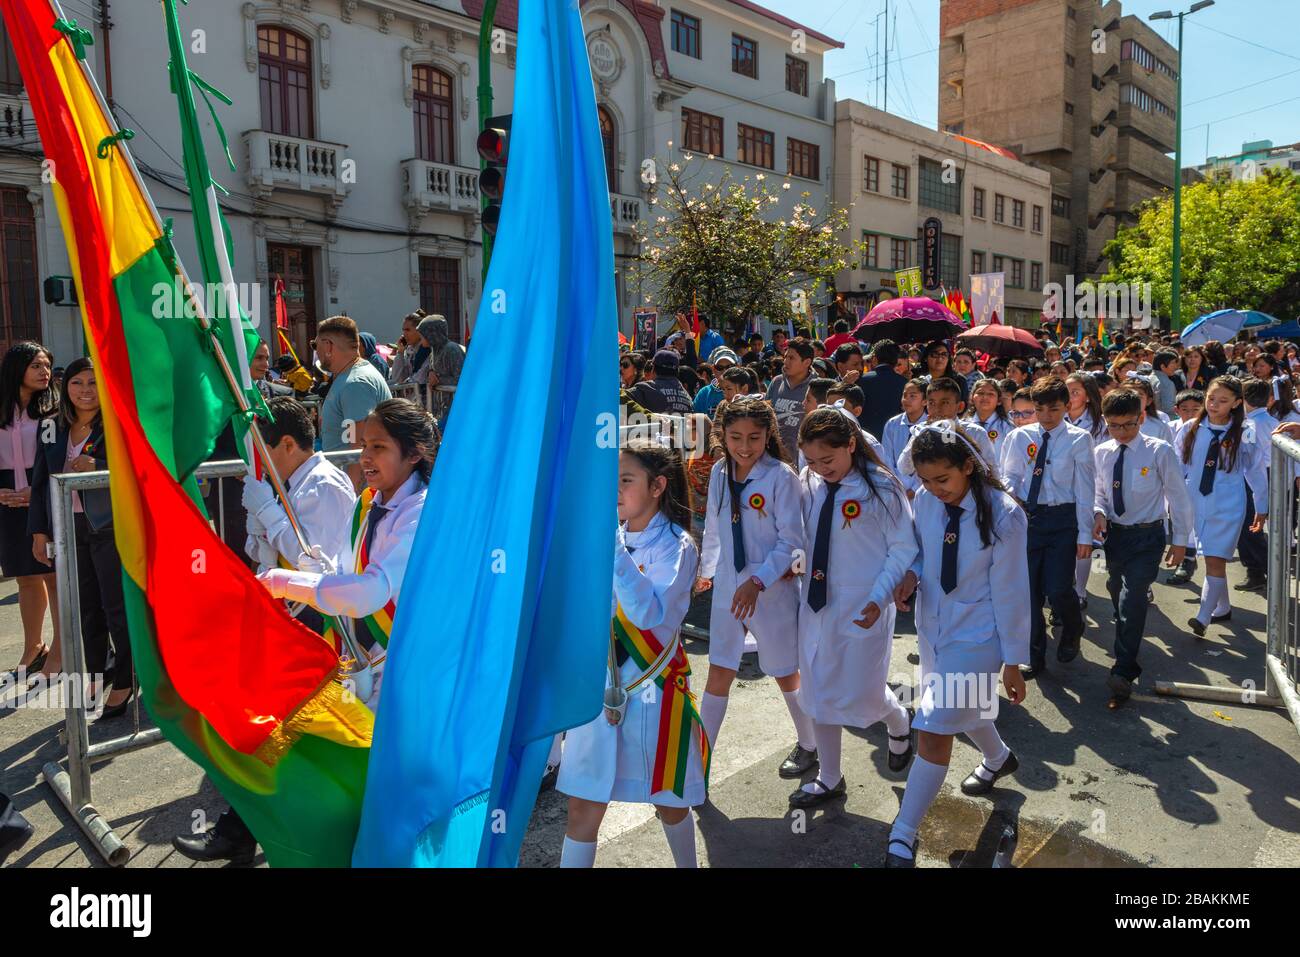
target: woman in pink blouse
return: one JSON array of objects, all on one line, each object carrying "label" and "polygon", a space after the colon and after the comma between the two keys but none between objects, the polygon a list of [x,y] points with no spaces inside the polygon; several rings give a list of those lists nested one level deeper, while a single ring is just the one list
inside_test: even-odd
[{"label": "woman in pink blouse", "polygon": [[22,341],[12,345],[0,363],[0,572],[17,580],[20,614],[24,632],[24,652],[19,664],[31,672],[39,669],[50,675],[60,668],[58,614],[53,615],[54,649],[41,643],[46,607],[57,609],[54,574],[34,557],[32,536],[27,531],[31,486],[39,436],[38,421],[57,409],[57,395],[51,387],[53,357],[49,350],[33,341]]}]

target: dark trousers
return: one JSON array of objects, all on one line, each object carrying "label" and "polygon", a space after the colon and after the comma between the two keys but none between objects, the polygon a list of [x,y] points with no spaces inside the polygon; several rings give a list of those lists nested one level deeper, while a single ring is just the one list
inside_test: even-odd
[{"label": "dark trousers", "polygon": [[1074,503],[1051,506],[1039,506],[1029,511],[1027,552],[1031,593],[1031,623],[1030,666],[1041,667],[1045,661],[1047,626],[1042,611],[1045,600],[1063,620],[1063,636],[1080,636],[1084,627],[1077,596],[1074,589],[1078,531],[1078,523]]},{"label": "dark trousers", "polygon": [[131,687],[133,661],[124,604],[121,563],[112,526],[97,531],[92,529],[84,513],[74,513],[74,521],[81,623],[87,673],[93,675],[105,673],[110,638],[114,654],[114,674],[106,677],[117,690]]},{"label": "dark trousers", "polygon": [[1163,522],[1147,527],[1126,527],[1114,524],[1109,526],[1105,547],[1108,576],[1108,589],[1117,612],[1116,635],[1114,647],[1115,662],[1112,673],[1133,681],[1142,673],[1137,658],[1144,632],[1149,605],[1147,598],[1148,591],[1155,579],[1166,542]]},{"label": "dark trousers", "polygon": [[1251,532],[1250,527],[1253,522],[1256,511],[1252,489],[1247,485],[1246,491],[1247,495],[1246,514],[1238,544],[1239,556],[1243,567],[1249,572],[1259,577],[1263,577],[1267,566],[1267,532]]}]

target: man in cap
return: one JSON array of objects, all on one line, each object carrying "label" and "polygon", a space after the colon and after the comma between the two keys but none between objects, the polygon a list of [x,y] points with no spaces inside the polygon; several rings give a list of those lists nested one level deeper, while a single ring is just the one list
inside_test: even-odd
[{"label": "man in cap", "polygon": [[697,392],[693,405],[694,411],[711,417],[723,398],[721,387],[721,379],[726,370],[738,364],[739,360],[734,351],[724,345],[716,348],[709,354],[708,361],[713,364],[716,377]]}]

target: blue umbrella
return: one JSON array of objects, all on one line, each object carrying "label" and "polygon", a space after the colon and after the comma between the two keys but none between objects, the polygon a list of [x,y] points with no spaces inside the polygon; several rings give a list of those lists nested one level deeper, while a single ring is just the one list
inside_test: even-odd
[{"label": "blue umbrella", "polygon": [[1180,338],[1185,345],[1202,345],[1210,340],[1226,341],[1231,339],[1243,328],[1247,320],[1246,314],[1238,310],[1230,309],[1223,309],[1200,317],[1188,325],[1182,330]]},{"label": "blue umbrella", "polygon": [[1249,329],[1278,325],[1282,321],[1270,315],[1256,310],[1241,310],[1247,317],[1243,327]]}]

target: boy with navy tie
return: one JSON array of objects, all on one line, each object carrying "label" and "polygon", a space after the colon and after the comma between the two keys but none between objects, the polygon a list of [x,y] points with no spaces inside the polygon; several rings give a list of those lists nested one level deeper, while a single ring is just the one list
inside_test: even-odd
[{"label": "boy with navy tie", "polygon": [[1021,669],[1026,678],[1033,678],[1046,668],[1047,626],[1041,610],[1046,600],[1064,623],[1056,659],[1066,663],[1077,657],[1084,628],[1082,613],[1075,591],[1075,561],[1091,556],[1095,475],[1092,438],[1088,432],[1064,421],[1070,394],[1064,380],[1049,375],[1033,384],[1031,391],[1037,422],[1011,431],[1003,450],[1001,466],[1006,487],[1023,505],[1028,515],[1028,556],[1031,597],[1030,667]]},{"label": "boy with navy tie", "polygon": [[[1106,395],[1101,410],[1111,437],[1095,446],[1096,488],[1094,538],[1104,543],[1108,574],[1108,587],[1116,613],[1115,661],[1107,682],[1112,694],[1108,706],[1112,710],[1124,705],[1141,670],[1137,660],[1149,605],[1148,591],[1156,576],[1162,551],[1167,567],[1178,567],[1184,558],[1193,516],[1180,461],[1170,443],[1140,432],[1143,398],[1135,390],[1119,389]],[[1165,518],[1167,509],[1172,524],[1171,543],[1166,553]]]}]

